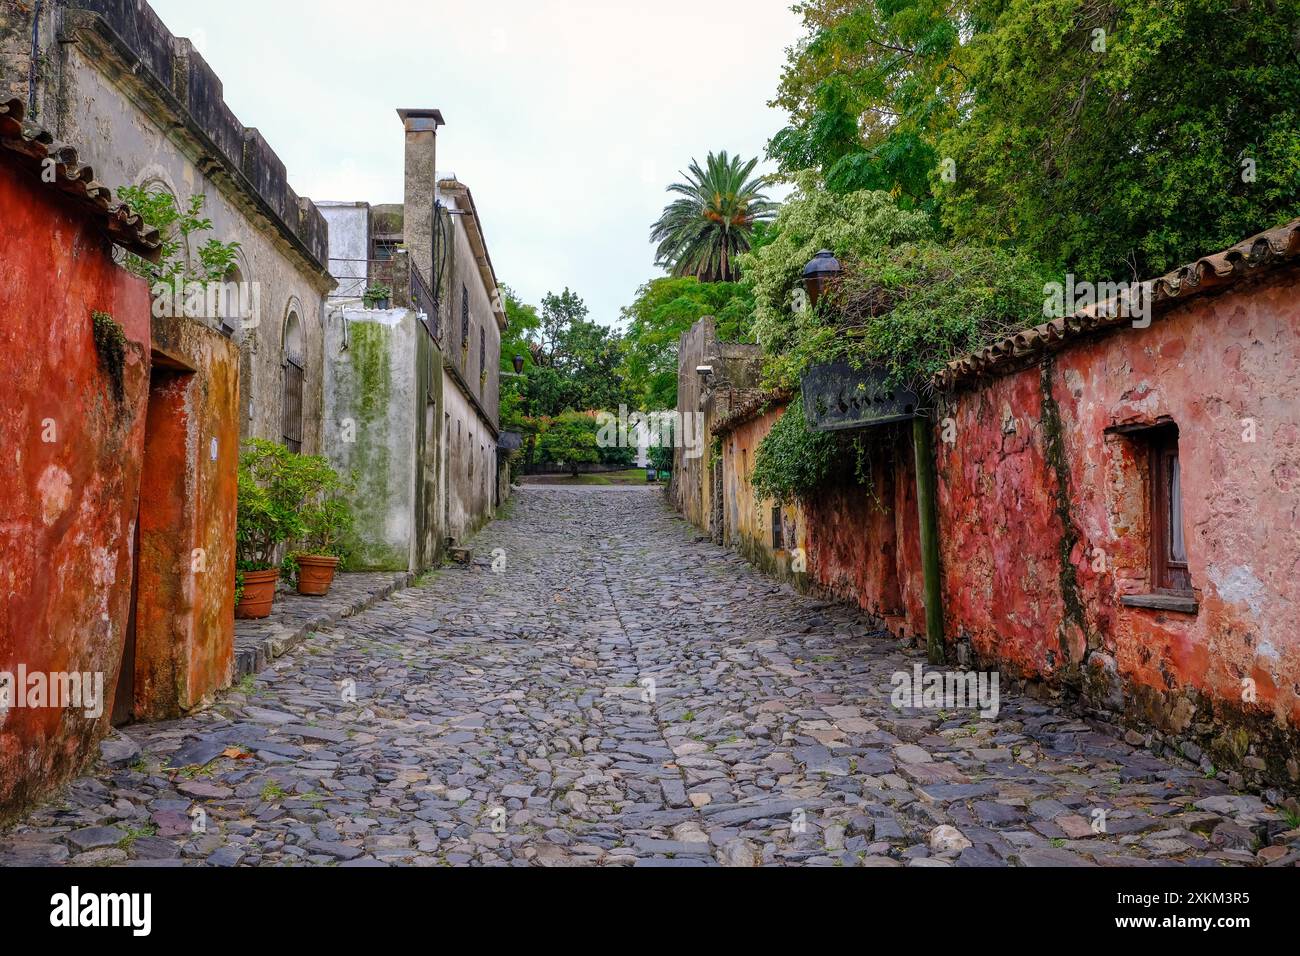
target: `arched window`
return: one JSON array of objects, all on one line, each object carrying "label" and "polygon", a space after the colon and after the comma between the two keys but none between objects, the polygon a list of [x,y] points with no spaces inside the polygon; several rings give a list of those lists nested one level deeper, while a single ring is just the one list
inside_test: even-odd
[{"label": "arched window", "polygon": [[282,427],[283,443],[290,450],[298,454],[302,451],[303,435],[303,403],[305,368],[306,360],[302,324],[296,311],[290,310],[285,324],[283,346],[283,376]]},{"label": "arched window", "polygon": [[243,301],[244,275],[237,264],[230,267],[223,278],[221,285],[215,291],[215,303],[220,332],[229,338],[234,338],[240,329],[244,318]]}]

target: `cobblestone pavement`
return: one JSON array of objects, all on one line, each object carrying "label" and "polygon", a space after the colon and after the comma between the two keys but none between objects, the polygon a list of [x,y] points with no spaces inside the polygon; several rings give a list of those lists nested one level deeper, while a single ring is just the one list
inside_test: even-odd
[{"label": "cobblestone pavement", "polygon": [[291,590],[283,590],[278,594],[270,618],[258,620],[237,620],[235,630],[235,681],[257,673],[269,662],[282,656],[312,633],[368,608],[409,584],[412,576],[406,573],[381,572],[337,574],[328,596],[318,597],[302,596]]},{"label": "cobblestone pavement", "polygon": [[0,840],[0,862],[159,865],[758,865],[1074,865],[1295,863],[1300,832],[1261,802],[1038,702],[1004,698],[998,718],[893,709],[891,678],[920,660],[853,612],[798,595],[705,541],[668,511],[656,489],[530,488],[518,495],[511,518],[492,525],[475,541],[476,565],[451,569],[317,635],[205,712],[176,723],[138,728],[105,746],[106,765]]}]

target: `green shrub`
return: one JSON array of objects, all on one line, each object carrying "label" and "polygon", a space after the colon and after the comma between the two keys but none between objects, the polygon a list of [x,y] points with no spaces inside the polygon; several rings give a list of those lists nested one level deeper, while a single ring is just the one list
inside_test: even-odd
[{"label": "green shrub", "polygon": [[596,420],[590,415],[574,412],[566,412],[544,424],[537,445],[537,455],[543,461],[567,466],[574,477],[578,476],[581,464],[593,464],[600,461]]}]

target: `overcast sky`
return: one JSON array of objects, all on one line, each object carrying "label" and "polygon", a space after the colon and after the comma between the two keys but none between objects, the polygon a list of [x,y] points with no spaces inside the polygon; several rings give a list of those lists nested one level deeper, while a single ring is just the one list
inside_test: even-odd
[{"label": "overcast sky", "polygon": [[288,167],[290,182],[298,193],[319,200],[401,201],[403,142],[398,107],[439,107],[448,121],[439,138],[439,169],[453,172],[474,191],[498,277],[532,303],[567,285],[586,299],[595,320],[612,325],[639,285],[658,274],[647,232],[668,199],[663,189],[694,156],[702,162],[709,149],[761,156],[767,139],[783,125],[783,114],[766,106],[776,90],[786,47],[798,40],[799,24],[787,0],[493,0],[454,3],[407,0],[224,0],[219,6],[186,0],[149,0],[173,33],[191,38],[223,81],[226,101],[245,125],[258,128]]}]

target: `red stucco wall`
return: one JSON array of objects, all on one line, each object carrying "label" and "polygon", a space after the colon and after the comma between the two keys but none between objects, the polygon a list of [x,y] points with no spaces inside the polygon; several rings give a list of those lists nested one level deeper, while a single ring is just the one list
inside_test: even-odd
[{"label": "red stucco wall", "polygon": [[915,472],[909,432],[888,425],[876,433],[870,485],[845,485],[824,491],[807,502],[810,574],[814,582],[831,595],[854,602],[880,619],[899,635],[917,636],[925,633],[924,587],[919,542],[919,520],[915,502]]},{"label": "red stucco wall", "polygon": [[[15,674],[21,663],[34,672],[96,672],[104,674],[104,716],[89,721],[80,710],[11,709],[0,721],[0,815],[75,772],[109,722],[129,608],[133,536],[149,375],[149,297],[146,285],[112,263],[109,246],[97,226],[34,176],[0,163],[0,381],[0,585],[6,597],[0,616],[0,670]],[[118,406],[93,342],[93,311],[108,312],[124,329],[128,342],[124,402]]]},{"label": "red stucco wall", "polygon": [[137,636],[135,718],[154,720],[178,716],[229,683],[234,654],[234,555],[239,430],[238,409],[239,352],[231,341],[195,320],[154,319],[154,347],[159,365],[153,377],[141,501],[141,549]]},{"label": "red stucco wall", "polygon": [[[1050,361],[957,395],[947,412],[955,423],[955,442],[937,442],[948,636],[969,638],[979,656],[1026,677],[1081,689],[1087,701],[1174,735],[1202,734],[1219,766],[1237,764],[1284,779],[1300,779],[1294,748],[1300,720],[1300,634],[1294,625],[1300,581],[1300,279],[1294,270],[1268,282],[1189,302],[1156,319],[1149,329],[1125,329],[1072,347]],[[1150,590],[1146,453],[1141,439],[1106,430],[1167,419],[1177,422],[1190,570],[1201,608],[1195,615],[1123,606],[1120,597]],[[1242,700],[1245,679],[1252,681],[1258,701]],[[1247,418],[1255,421],[1256,441],[1243,441]]]},{"label": "red stucco wall", "polygon": [[[1039,362],[944,398],[934,423],[946,633],[951,645],[969,644],[975,661],[1049,694],[1075,697],[1183,747],[1194,741],[1210,762],[1284,784],[1300,782],[1300,632],[1294,623],[1300,602],[1300,271],[1294,270],[1216,296],[1193,299],[1154,319],[1147,329],[1123,328],[1076,344]],[[827,488],[794,510],[809,568],[804,583],[873,612],[900,635],[923,636],[925,616],[911,436],[907,430],[881,430],[870,490],[855,485]],[[1151,591],[1148,453],[1144,438],[1115,430],[1169,420],[1178,425],[1186,536],[1197,614],[1127,607],[1121,598]],[[759,444],[783,411],[776,408],[736,427],[724,441],[730,542],[770,566],[770,503],[757,502],[739,472],[753,465]],[[1254,422],[1256,441],[1243,441],[1248,419]]]}]

